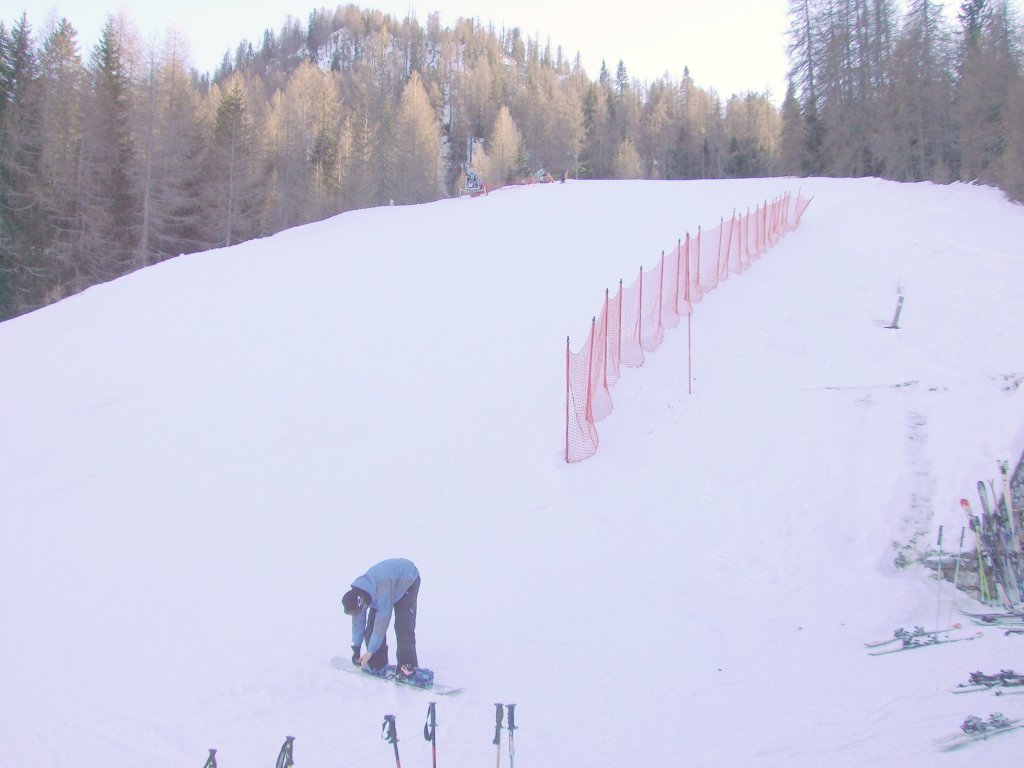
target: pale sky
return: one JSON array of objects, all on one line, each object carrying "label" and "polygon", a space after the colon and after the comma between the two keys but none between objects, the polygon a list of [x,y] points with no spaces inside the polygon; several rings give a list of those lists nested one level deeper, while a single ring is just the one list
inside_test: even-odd
[{"label": "pale sky", "polygon": [[[645,80],[655,80],[667,71],[673,80],[679,80],[686,65],[698,85],[728,94],[770,88],[777,103],[784,97],[786,66],[785,41],[787,0],[634,0],[629,4],[554,0],[369,0],[355,4],[404,18],[411,10],[424,25],[429,12],[439,11],[443,26],[449,26],[460,16],[493,23],[496,29],[519,26],[526,36],[550,39],[553,49],[559,44],[570,59],[579,51],[589,77],[596,78],[603,58],[613,74],[618,61],[622,58],[630,75]],[[305,22],[311,9],[347,3],[310,0],[140,0],[125,4],[143,39],[155,33],[159,39],[172,24],[182,31],[191,43],[193,63],[200,71],[212,72],[227,49],[233,50],[243,38],[258,44],[266,27],[279,31],[288,14]],[[78,30],[85,58],[97,38],[106,16],[121,7],[118,0],[8,0],[0,16],[8,23],[26,11],[36,32],[43,28],[53,12],[68,17]]]}]

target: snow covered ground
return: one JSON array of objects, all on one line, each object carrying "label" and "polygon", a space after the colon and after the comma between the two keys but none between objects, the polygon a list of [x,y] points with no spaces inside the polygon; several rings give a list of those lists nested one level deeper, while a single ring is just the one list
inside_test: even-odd
[{"label": "snow covered ground", "polygon": [[[967,765],[1019,756],[1024,730],[944,755],[933,744],[971,714],[1024,716],[1024,697],[948,693],[972,671],[1024,670],[1024,638],[989,629],[980,640],[872,658],[861,644],[906,626],[943,624],[973,602],[918,567],[895,569],[896,546],[933,547],[939,524],[955,547],[964,519],[958,501],[1024,445],[1024,324],[1024,211],[989,188],[844,180],[771,179],[718,182],[583,182],[501,190],[483,198],[356,212],[225,250],[179,257],[0,326],[0,736],[4,765],[88,768],[200,766],[213,746],[221,768],[271,766],[288,734],[300,768],[393,765],[393,750],[379,738],[384,714],[395,714],[405,768],[431,765],[422,729],[431,695],[335,672],[327,660],[348,651],[350,629],[339,602],[352,579],[381,558],[409,556],[421,569],[419,660],[465,692],[438,700],[438,763],[464,768],[494,764],[494,701],[517,703],[516,763],[530,766],[758,766]],[[693,394],[688,396],[686,324],[613,387],[614,412],[601,423],[597,456],[571,467],[562,461],[565,335],[581,344],[606,289],[650,266],[687,231],[798,188],[814,200],[799,227],[744,274],[734,275],[697,305],[692,323]],[[889,330],[899,286],[906,297],[900,330]]]}]

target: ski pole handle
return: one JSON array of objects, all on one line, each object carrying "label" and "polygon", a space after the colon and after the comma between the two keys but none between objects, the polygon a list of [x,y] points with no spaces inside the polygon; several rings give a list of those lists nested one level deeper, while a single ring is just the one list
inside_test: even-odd
[{"label": "ski pole handle", "polygon": [[504,705],[500,703],[495,704],[496,709],[495,718],[495,735],[492,743],[500,748],[504,709]]},{"label": "ski pole handle", "polygon": [[939,526],[938,537],[938,546],[941,548],[943,537],[943,526],[941,525]]},{"label": "ski pole handle", "polygon": [[398,740],[396,726],[395,716],[390,714],[385,716],[382,726],[382,730],[381,735],[384,740],[391,744],[397,745]]},{"label": "ski pole handle", "polygon": [[398,744],[398,740],[395,719],[395,715],[385,715],[384,722],[382,728],[382,737],[393,746],[395,761],[396,759],[396,768],[401,768]]},{"label": "ski pole handle", "polygon": [[425,740],[432,743],[436,737],[436,713],[435,709],[436,705],[433,701],[428,706],[427,719],[423,731]]},{"label": "ski pole handle", "polygon": [[514,768],[515,750],[514,742],[515,718],[515,704],[507,704],[508,721],[508,738],[509,746],[508,750],[509,754],[509,762],[510,768]]},{"label": "ski pole handle", "polygon": [[276,768],[290,768],[294,765],[293,758],[293,747],[294,737],[288,735],[280,751],[276,765]]}]

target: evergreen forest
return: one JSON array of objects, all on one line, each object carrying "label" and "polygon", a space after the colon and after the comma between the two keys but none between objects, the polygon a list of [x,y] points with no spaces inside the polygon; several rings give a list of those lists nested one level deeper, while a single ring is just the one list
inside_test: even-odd
[{"label": "evergreen forest", "polygon": [[789,0],[790,84],[779,107],[772,93],[721,94],[696,84],[684,61],[665,62],[666,75],[651,83],[631,77],[623,60],[590,76],[575,56],[515,28],[499,30],[468,18],[443,27],[438,14],[400,19],[353,5],[313,11],[227,53],[214,73],[199,73],[189,60],[187,39],[172,31],[162,40],[143,42],[126,10],[109,16],[94,47],[83,52],[73,20],[62,17],[36,27],[27,16],[0,22],[0,321],[23,314],[94,285],[180,254],[227,246],[355,209],[388,204],[415,204],[461,194],[470,173],[492,188],[547,173],[585,179],[691,179],[789,175],[879,176],[902,181],[981,181],[1024,199],[1024,82],[1021,75],[1022,31],[1009,0],[965,0],[952,21],[930,0]]}]

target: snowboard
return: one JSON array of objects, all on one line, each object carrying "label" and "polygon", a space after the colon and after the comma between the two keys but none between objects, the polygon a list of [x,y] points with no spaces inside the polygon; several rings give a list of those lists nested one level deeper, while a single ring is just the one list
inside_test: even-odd
[{"label": "snowboard", "polygon": [[350,659],[341,657],[333,657],[330,664],[336,669],[371,680],[375,680],[389,683],[399,687],[407,688],[429,692],[439,695],[448,695],[460,692],[464,688],[447,685],[432,681],[428,684],[419,684],[415,682],[408,682],[397,680],[395,676],[396,665],[387,665],[381,673],[372,673],[352,664]]}]

